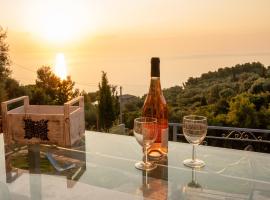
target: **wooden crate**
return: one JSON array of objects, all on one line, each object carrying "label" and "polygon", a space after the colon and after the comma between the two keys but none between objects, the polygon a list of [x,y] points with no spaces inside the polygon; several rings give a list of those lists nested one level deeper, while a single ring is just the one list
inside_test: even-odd
[{"label": "wooden crate", "polygon": [[[82,96],[73,99],[62,106],[48,105],[29,105],[29,97],[24,96],[1,103],[2,113],[2,127],[6,145],[14,142],[22,144],[53,144],[65,147],[70,147],[83,136],[85,131],[84,108],[84,97]],[[20,101],[23,101],[23,105],[12,109],[8,110],[9,105]]]}]

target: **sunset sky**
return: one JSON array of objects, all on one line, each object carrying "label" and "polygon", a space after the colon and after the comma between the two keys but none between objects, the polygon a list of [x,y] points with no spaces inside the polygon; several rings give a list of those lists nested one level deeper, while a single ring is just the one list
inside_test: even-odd
[{"label": "sunset sky", "polygon": [[68,73],[77,84],[78,88],[96,92],[98,83],[101,78],[101,70],[107,72],[110,83],[123,86],[124,93],[143,95],[148,89],[150,70],[150,58],[154,56],[161,58],[161,71],[162,87],[168,87],[181,84],[191,76],[198,76],[202,73],[222,67],[229,67],[239,63],[258,61],[269,67],[270,63],[270,0],[264,0],[136,0],[45,0],[0,0],[0,26],[8,30],[8,42],[10,46],[10,55],[13,63],[11,67],[13,72],[12,76],[24,84],[33,83],[36,77],[35,70],[43,65],[50,65],[54,68],[57,55],[64,56]]}]

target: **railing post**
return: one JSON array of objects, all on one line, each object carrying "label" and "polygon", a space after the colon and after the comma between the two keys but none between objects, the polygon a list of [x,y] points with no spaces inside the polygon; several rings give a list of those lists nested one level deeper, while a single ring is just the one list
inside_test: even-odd
[{"label": "railing post", "polygon": [[81,110],[82,114],[83,112],[82,117],[82,119],[80,121],[80,135],[82,136],[85,132],[85,122],[84,117],[85,119],[84,103],[84,96],[81,96],[79,106]]},{"label": "railing post", "polygon": [[28,109],[29,103],[29,97],[27,96],[25,96],[24,101],[24,110],[26,114]]},{"label": "railing post", "polygon": [[4,102],[1,104],[2,118],[2,129],[3,133],[7,136],[7,126],[8,128],[7,123],[7,114],[8,110],[7,108],[7,104],[8,103]]},{"label": "railing post", "polygon": [[173,141],[177,141],[177,126],[175,125],[173,125]]},{"label": "railing post", "polygon": [[70,146],[70,133],[69,135],[70,127],[70,104],[66,103],[64,105],[64,136],[65,146]]}]

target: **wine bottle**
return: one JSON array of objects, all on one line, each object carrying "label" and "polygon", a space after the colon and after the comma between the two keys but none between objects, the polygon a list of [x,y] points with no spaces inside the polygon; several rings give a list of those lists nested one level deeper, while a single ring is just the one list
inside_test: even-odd
[{"label": "wine bottle", "polygon": [[145,117],[152,117],[157,118],[158,124],[158,134],[155,142],[148,151],[149,156],[154,157],[160,157],[167,154],[168,150],[168,110],[167,106],[166,101],[163,95],[160,82],[160,62],[159,58],[155,57],[151,59],[151,80],[149,92],[144,103],[142,114]]}]

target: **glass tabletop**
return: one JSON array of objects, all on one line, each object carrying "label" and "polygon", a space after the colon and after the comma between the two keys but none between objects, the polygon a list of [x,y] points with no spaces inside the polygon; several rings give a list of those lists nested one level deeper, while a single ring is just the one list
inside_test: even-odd
[{"label": "glass tabletop", "polygon": [[191,156],[192,145],[183,143],[169,142],[169,151],[168,156],[156,162],[158,166],[154,171],[144,172],[136,169],[133,164],[142,159],[142,150],[133,137],[86,131],[85,138],[79,145],[70,149],[46,145],[12,146],[4,148],[3,135],[0,133],[0,199],[12,199],[21,200],[33,199],[37,200],[42,199],[270,199],[270,158],[268,154],[203,146],[198,147],[198,156],[206,162],[206,166],[199,170],[193,170],[184,166],[181,161]]}]

